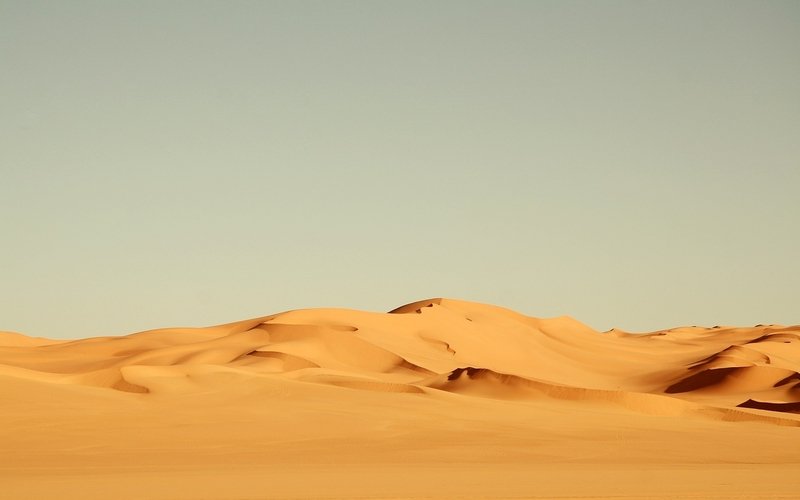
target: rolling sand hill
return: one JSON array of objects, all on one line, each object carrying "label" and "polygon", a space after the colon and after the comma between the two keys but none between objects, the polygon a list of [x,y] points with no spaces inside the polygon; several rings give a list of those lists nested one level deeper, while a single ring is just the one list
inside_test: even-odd
[{"label": "rolling sand hill", "polygon": [[436,298],[407,305],[385,314],[335,309],[298,310],[215,327],[153,330],[125,336],[54,341],[0,332],[0,499],[88,498],[143,499],[392,498],[800,498],[800,326],[682,327],[645,334],[596,331],[570,318],[538,319],[493,306]]}]

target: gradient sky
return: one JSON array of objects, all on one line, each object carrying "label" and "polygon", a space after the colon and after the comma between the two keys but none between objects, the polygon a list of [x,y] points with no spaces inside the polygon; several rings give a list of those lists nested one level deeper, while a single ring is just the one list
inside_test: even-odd
[{"label": "gradient sky", "polygon": [[123,334],[156,327],[212,325],[296,308],[339,307],[382,311],[435,295],[499,304],[533,316],[571,315],[597,329],[651,330],[681,325],[800,323],[800,1],[541,2],[399,1],[394,2],[0,1],[0,329],[56,338]]}]

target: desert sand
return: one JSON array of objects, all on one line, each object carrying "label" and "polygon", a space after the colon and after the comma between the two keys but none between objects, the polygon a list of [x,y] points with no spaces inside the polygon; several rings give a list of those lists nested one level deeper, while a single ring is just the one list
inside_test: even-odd
[{"label": "desert sand", "polygon": [[0,499],[103,498],[125,499],[408,498],[615,498],[772,499],[800,497],[800,326],[680,327],[641,335],[616,330],[600,333],[569,317],[538,319],[495,306],[445,299],[415,302],[385,314],[341,309],[297,310],[214,327],[162,329],[121,336],[58,341],[0,332]]}]

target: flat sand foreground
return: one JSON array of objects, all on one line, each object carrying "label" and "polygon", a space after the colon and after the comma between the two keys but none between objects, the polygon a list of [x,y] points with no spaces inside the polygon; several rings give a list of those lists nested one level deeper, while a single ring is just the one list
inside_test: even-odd
[{"label": "flat sand foreground", "polygon": [[157,330],[125,336],[56,341],[0,332],[0,499],[84,498],[155,499],[377,498],[708,498],[767,499],[800,498],[800,327],[769,325],[750,327],[682,327],[642,335],[616,331],[600,333],[570,318],[536,319],[493,306],[437,298],[404,306],[387,314],[331,309],[299,310],[210,328]]},{"label": "flat sand foreground", "polygon": [[296,467],[278,466],[259,468],[205,467],[126,470],[95,469],[23,474],[4,479],[4,498],[39,498],[199,499],[403,499],[407,498],[446,499],[742,499],[798,499],[797,465],[760,466],[724,465],[700,466],[674,465],[660,466],[624,464],[604,465],[433,464],[415,465],[408,464],[388,465],[345,464],[340,466],[305,465]]}]

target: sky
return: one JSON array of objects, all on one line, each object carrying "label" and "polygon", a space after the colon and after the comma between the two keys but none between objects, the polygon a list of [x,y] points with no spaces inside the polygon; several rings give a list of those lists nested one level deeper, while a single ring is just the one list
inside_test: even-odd
[{"label": "sky", "polygon": [[385,311],[411,301],[440,296],[497,304],[537,317],[570,315],[599,330],[648,331],[681,325],[800,324],[800,2],[792,1],[302,1],[0,1],[0,329],[54,338],[118,335],[159,327],[215,325],[297,308],[332,307]]}]

